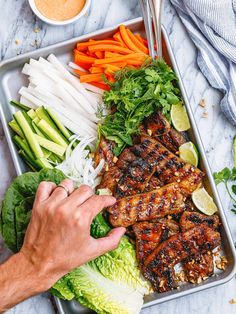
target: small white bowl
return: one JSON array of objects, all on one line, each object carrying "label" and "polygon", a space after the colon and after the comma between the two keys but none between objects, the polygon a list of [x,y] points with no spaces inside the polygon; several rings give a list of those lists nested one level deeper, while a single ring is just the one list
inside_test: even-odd
[{"label": "small white bowl", "polygon": [[30,6],[35,15],[40,19],[48,24],[56,26],[63,26],[74,23],[75,22],[80,18],[85,15],[91,3],[91,0],[86,0],[85,4],[83,8],[77,15],[72,18],[67,20],[61,21],[52,20],[43,15],[38,9],[35,4],[35,0],[28,0]]}]

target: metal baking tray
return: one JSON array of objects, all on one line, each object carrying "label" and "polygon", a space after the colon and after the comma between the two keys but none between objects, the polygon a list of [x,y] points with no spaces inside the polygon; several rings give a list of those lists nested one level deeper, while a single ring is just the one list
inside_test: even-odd
[{"label": "metal baking tray", "polygon": [[[226,219],[207,160],[190,104],[181,77],[167,34],[163,26],[162,28],[163,56],[166,62],[173,68],[179,79],[179,84],[191,123],[191,129],[188,133],[190,138],[198,147],[200,154],[200,168],[206,173],[205,186],[214,199],[219,210],[219,214],[222,223],[221,228],[223,254],[228,258],[228,266],[224,272],[220,272],[198,285],[186,283],[177,290],[167,292],[162,294],[154,293],[145,297],[144,303],[143,307],[147,307],[179,297],[209,288],[229,281],[235,273],[236,269],[236,258],[234,246]],[[17,94],[20,87],[26,83],[26,77],[20,73],[25,62],[29,62],[29,58],[47,57],[50,53],[54,53],[59,59],[67,63],[72,57],[72,51],[76,42],[81,41],[88,40],[89,38],[100,39],[111,36],[117,28],[117,26],[111,28],[105,29],[45,48],[32,52],[4,61],[0,65],[0,103],[1,101],[0,112],[3,126],[17,173],[19,175],[28,170],[28,169],[19,157],[17,152],[11,139],[11,131],[7,124],[12,118],[15,109],[9,105],[9,100],[19,98]],[[63,301],[56,298],[56,303],[61,314],[71,314],[94,313],[90,310],[82,307],[76,302]],[[133,32],[138,32],[145,36],[144,26],[142,18],[138,18],[125,23]]]}]

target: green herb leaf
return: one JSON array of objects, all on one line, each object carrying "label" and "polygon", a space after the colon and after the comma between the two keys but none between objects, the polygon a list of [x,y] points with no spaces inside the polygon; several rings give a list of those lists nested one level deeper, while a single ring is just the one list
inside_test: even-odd
[{"label": "green herb leaf", "polygon": [[233,193],[236,194],[236,185],[232,185],[232,187],[231,188]]},{"label": "green herb leaf", "polygon": [[225,167],[224,169],[219,172],[215,172],[213,175],[214,179],[216,184],[218,184],[222,182],[224,182],[230,179],[231,175],[231,171],[230,170],[228,167]]},{"label": "green herb leaf", "polygon": [[170,113],[171,105],[181,101],[179,89],[177,87],[177,79],[173,71],[162,61],[158,60],[153,62],[138,69],[127,69],[127,68],[116,73],[116,82],[111,86],[111,90],[104,93],[103,101],[106,107],[112,109],[113,113],[107,116],[99,127],[100,134],[101,134],[107,139],[113,140],[116,145],[113,152],[118,156],[127,145],[132,145],[132,135],[140,133],[139,128],[144,118],[149,116],[158,109],[170,120]]}]

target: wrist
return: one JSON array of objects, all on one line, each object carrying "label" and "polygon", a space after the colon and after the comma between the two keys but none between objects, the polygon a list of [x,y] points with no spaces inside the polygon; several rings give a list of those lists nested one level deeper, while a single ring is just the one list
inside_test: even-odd
[{"label": "wrist", "polygon": [[54,270],[53,263],[51,263],[47,262],[47,260],[43,258],[39,260],[40,259],[36,258],[34,253],[31,254],[22,250],[20,252],[16,254],[17,257],[25,267],[32,283],[32,288],[36,291],[34,292],[39,293],[49,290],[54,284],[57,281],[65,274],[63,273],[59,273]]},{"label": "wrist", "polygon": [[23,252],[20,251],[12,257],[15,258],[16,265],[21,265],[21,269],[23,274],[29,290],[34,291],[34,294],[38,294],[42,292],[46,291],[51,288],[51,287],[60,277],[51,274],[51,273],[46,265],[42,265],[38,263],[34,262],[34,260]]}]

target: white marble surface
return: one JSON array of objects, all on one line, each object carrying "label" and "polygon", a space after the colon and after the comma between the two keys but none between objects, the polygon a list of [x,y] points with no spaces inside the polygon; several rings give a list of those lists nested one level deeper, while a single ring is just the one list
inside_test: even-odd
[{"label": "white marble surface", "polygon": [[[0,0],[0,59],[4,59],[29,51],[71,38],[75,36],[118,23],[139,16],[140,10],[136,0],[93,0],[88,15],[72,26],[61,28],[52,27],[42,23],[32,14],[26,0]],[[168,31],[187,91],[207,154],[212,171],[218,170],[225,166],[232,166],[231,146],[235,130],[225,119],[219,111],[219,103],[221,95],[210,87],[200,72],[196,64],[196,52],[185,31],[168,0],[165,0],[163,22]],[[230,305],[229,300],[236,297],[236,282],[235,278],[227,284],[202,292],[143,310],[141,314],[221,314],[225,313],[230,314],[236,313],[236,305]],[[0,164],[1,174],[0,197],[2,197],[5,190],[15,173],[3,132],[0,126]],[[49,314],[54,313],[53,307],[46,296],[37,296],[15,307],[8,313],[23,314]],[[234,239],[236,241],[236,216],[229,211],[229,200],[224,190],[220,188],[220,194]],[[202,117],[203,109],[198,105],[201,98],[205,98],[209,115],[207,119]],[[0,258],[4,259],[6,252],[0,244]],[[34,28],[41,28],[39,33],[34,32]],[[34,43],[37,39],[37,47]],[[19,43],[15,44],[17,39]]]}]

